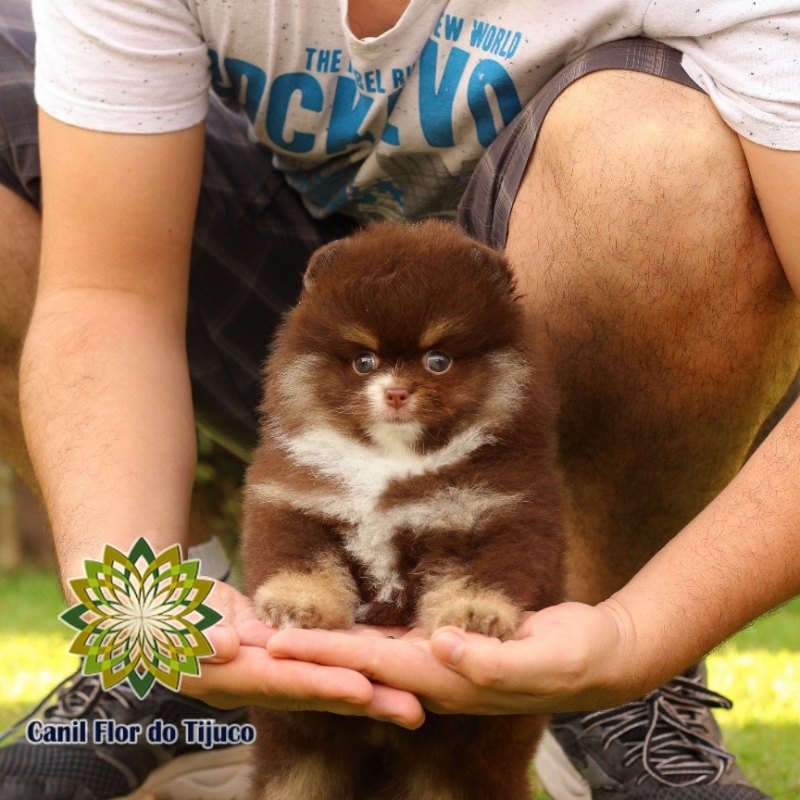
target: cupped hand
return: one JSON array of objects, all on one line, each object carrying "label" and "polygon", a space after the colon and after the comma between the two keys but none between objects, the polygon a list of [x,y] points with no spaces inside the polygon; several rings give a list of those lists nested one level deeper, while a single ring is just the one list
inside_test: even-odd
[{"label": "cupped hand", "polygon": [[438,629],[429,640],[421,630],[411,631],[399,638],[355,632],[288,630],[278,632],[270,637],[266,648],[272,657],[355,671],[371,681],[417,695],[425,707],[437,713],[501,714],[518,713],[548,713],[609,707],[639,696],[648,688],[633,660],[635,637],[629,617],[622,606],[613,599],[594,607],[576,603],[563,603],[526,616],[513,639],[505,642],[450,627]]},{"label": "cupped hand", "polygon": [[219,707],[231,708],[243,705],[258,705],[274,709],[327,711],[348,715],[362,715],[393,722],[407,728],[417,728],[424,720],[424,712],[418,700],[408,692],[375,684],[361,673],[346,667],[329,666],[286,658],[276,658],[268,651],[268,643],[278,632],[256,619],[249,600],[229,585],[217,582],[207,604],[223,615],[223,620],[205,632],[214,649],[216,655],[202,660],[200,677],[184,677],[181,686],[182,692]]}]

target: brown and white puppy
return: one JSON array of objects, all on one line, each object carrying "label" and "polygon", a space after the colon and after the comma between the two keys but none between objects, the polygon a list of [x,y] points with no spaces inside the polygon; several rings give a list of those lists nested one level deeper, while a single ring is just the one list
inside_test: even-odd
[{"label": "brown and white puppy", "polygon": [[[267,363],[261,440],[247,477],[242,555],[248,591],[262,620],[275,627],[349,628],[354,622],[434,628],[449,624],[503,639],[512,638],[521,613],[561,601],[563,594],[563,489],[556,462],[554,390],[537,334],[524,313],[503,255],[473,241],[452,225],[431,221],[415,225],[379,224],[318,250],[310,260],[299,305],[284,320]],[[312,712],[275,712],[253,709],[257,738],[256,797],[265,800],[363,800],[374,797],[396,800],[522,800],[529,797],[528,765],[544,721],[536,717],[429,716],[421,729],[410,732],[385,723]]]}]

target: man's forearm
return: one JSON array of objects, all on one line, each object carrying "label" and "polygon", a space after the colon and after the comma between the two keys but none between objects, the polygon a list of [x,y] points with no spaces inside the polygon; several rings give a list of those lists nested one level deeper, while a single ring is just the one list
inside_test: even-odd
[{"label": "man's forearm", "polygon": [[104,542],[127,548],[136,537],[144,534],[156,548],[185,539],[195,448],[191,400],[182,330],[165,330],[167,324],[149,311],[140,298],[124,292],[90,289],[76,289],[53,293],[37,305],[25,345],[21,373],[21,400],[26,436],[49,513],[63,578],[81,573],[83,558],[100,557]]},{"label": "man's forearm", "polygon": [[185,330],[190,252],[203,158],[204,126],[171,133],[147,136],[102,133],[74,127],[39,113],[43,198],[41,263],[36,303],[21,362],[20,403],[28,446],[51,521],[63,577],[82,573],[82,559],[101,556],[104,542],[128,549],[137,536],[146,535],[156,548],[185,539],[195,445],[185,345]]},{"label": "man's forearm", "polygon": [[630,623],[636,644],[631,651],[639,664],[629,666],[630,671],[638,669],[651,688],[695,661],[759,615],[800,593],[800,445],[800,401],[791,409],[724,492],[658,554],[610,601],[611,607],[617,604]]}]

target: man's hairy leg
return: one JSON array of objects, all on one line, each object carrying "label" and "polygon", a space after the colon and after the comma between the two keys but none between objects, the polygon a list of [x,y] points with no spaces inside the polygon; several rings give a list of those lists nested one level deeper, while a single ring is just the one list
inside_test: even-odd
[{"label": "man's hairy leg", "polygon": [[0,185],[0,450],[31,489],[39,496],[40,492],[25,444],[20,417],[19,398],[19,360],[22,344],[32,311],[36,288],[41,237],[41,221],[39,213],[32,205],[4,186]]},{"label": "man's hairy leg", "polygon": [[739,468],[758,429],[794,377],[800,358],[800,311],[767,235],[737,137],[726,127],[707,98],[697,91],[655,77],[629,72],[603,71],[583,78],[564,92],[548,114],[511,216],[508,249],[529,307],[546,321],[564,394],[563,457],[571,494],[569,595],[572,599],[596,603],[618,590],[728,483]]}]

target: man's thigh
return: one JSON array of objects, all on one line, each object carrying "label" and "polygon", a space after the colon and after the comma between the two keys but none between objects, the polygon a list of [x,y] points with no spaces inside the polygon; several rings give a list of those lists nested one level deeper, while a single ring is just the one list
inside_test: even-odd
[{"label": "man's thigh", "polygon": [[[272,166],[270,151],[247,140],[245,121],[212,98],[207,123],[206,155],[192,251],[187,343],[196,414],[201,424],[236,453],[246,457],[256,440],[261,368],[272,337],[284,311],[296,301],[305,264],[314,250],[331,240],[349,234],[355,223],[340,215],[323,221],[312,219],[296,194]],[[42,206],[36,105],[33,94],[33,60],[35,40],[29,0],[4,0],[0,6],[0,182],[37,208]]]}]

